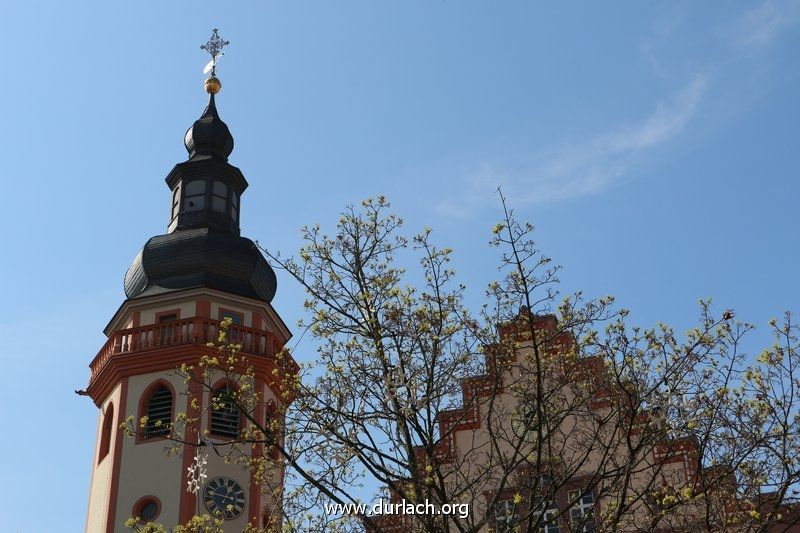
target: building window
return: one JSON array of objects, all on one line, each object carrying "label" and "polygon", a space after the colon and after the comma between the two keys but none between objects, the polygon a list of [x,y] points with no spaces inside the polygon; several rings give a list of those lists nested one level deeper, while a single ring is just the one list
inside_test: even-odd
[{"label": "building window", "polygon": [[172,423],[173,395],[170,389],[164,384],[158,384],[149,397],[146,404],[146,412],[147,420],[144,430],[144,438],[161,437],[169,434]]},{"label": "building window", "polygon": [[141,498],[134,504],[132,516],[138,519],[139,524],[145,524],[149,522],[152,522],[159,516],[161,508],[161,504],[159,500],[153,496],[146,496]]},{"label": "building window", "polygon": [[157,316],[157,322],[160,324],[174,321],[178,319],[178,311],[173,312],[159,313]]},{"label": "building window", "polygon": [[594,495],[592,491],[588,491],[584,494],[582,489],[576,489],[568,491],[568,497],[571,504],[570,515],[572,526],[575,531],[579,531],[585,533],[594,533],[596,530],[596,525],[594,517]]},{"label": "building window", "polygon": [[231,325],[243,325],[244,319],[244,314],[240,312],[230,310],[222,308],[220,310],[220,320],[224,320],[226,318],[231,318]]},{"label": "building window", "polygon": [[[221,321],[227,318],[231,319],[231,326],[242,326],[244,322],[244,314],[242,313],[221,308],[219,314]],[[228,327],[226,339],[227,338],[228,342],[236,344],[245,344],[247,335],[242,330],[235,327]]]},{"label": "building window", "polygon": [[179,343],[181,340],[181,330],[179,326],[170,323],[177,321],[180,315],[180,310],[173,310],[156,313],[155,321],[160,325],[157,329],[157,337],[156,344],[161,346]]},{"label": "building window", "polygon": [[494,514],[495,528],[498,533],[510,533],[516,531],[516,527],[519,521],[519,516],[518,507],[512,498],[496,502],[494,509]]},{"label": "building window", "polygon": [[553,484],[553,480],[550,474],[538,472],[530,472],[525,479],[525,488],[535,492],[535,493],[540,494],[547,492]]},{"label": "building window", "polygon": [[206,182],[203,180],[195,180],[187,183],[184,192],[183,211],[189,211],[200,210],[205,207],[205,198]]},{"label": "building window", "polygon": [[235,223],[238,220],[239,202],[239,198],[236,192],[232,190],[231,197],[231,217]]},{"label": "building window", "polygon": [[180,185],[177,185],[173,193],[172,204],[171,215],[171,219],[174,219],[177,215],[179,210],[180,200]]},{"label": "building window", "polygon": [[98,462],[99,464],[109,452],[114,426],[114,404],[110,402],[103,417],[99,449]]},{"label": "building window", "polygon": [[546,501],[540,497],[535,498],[535,513],[538,518],[538,529],[539,533],[560,533],[560,528],[557,517],[559,510],[557,504],[552,501]]},{"label": "building window", "polygon": [[212,210],[224,213],[226,212],[227,196],[227,185],[220,181],[214,181],[212,191]]},{"label": "building window", "polygon": [[215,391],[212,396],[211,403],[210,432],[216,435],[234,438],[238,438],[240,431],[240,416],[234,396],[235,391],[230,385],[224,385]]}]

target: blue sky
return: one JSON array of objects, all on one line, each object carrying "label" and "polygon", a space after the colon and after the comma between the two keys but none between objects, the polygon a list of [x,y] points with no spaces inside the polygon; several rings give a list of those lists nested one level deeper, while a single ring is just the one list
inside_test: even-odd
[{"label": "blue sky", "polygon": [[[0,360],[5,373],[1,497],[6,503],[0,517],[5,531],[77,531],[83,528],[97,414],[90,401],[71,392],[86,385],[87,365],[104,341],[102,330],[123,299],[122,276],[146,238],[165,231],[170,197],[162,178],[185,156],[182,134],[204,108],[201,44],[214,26],[232,43],[218,70],[224,86],[217,105],[237,140],[231,162],[241,168],[251,185],[242,200],[242,232],[272,248],[292,253],[300,244],[298,227],[307,223],[333,224],[343,205],[385,193],[413,231],[431,225],[439,243],[455,248],[454,261],[477,306],[483,286],[496,276],[496,252],[485,246],[500,209],[493,191],[502,184],[519,216],[536,224],[541,247],[563,267],[563,290],[583,289],[589,295],[613,294],[643,326],[663,321],[685,330],[697,314],[696,299],[707,296],[761,327],[753,344],[768,342],[765,323],[785,310],[799,310],[797,202],[800,197],[800,1],[702,3],[692,2],[559,3],[547,6],[521,1],[341,1],[335,2],[38,2],[3,2],[3,80],[0,176],[6,200],[1,213],[3,252],[0,261]],[[302,292],[281,274],[275,306],[290,325],[302,316]],[[312,357],[312,346],[301,342],[295,350],[299,360]]]}]

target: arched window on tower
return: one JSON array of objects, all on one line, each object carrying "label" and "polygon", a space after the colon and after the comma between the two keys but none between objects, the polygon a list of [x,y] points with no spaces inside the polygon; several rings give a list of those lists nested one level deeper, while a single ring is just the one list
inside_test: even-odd
[{"label": "arched window on tower", "polygon": [[172,391],[163,383],[158,383],[147,396],[144,413],[147,418],[144,430],[143,438],[161,437],[168,434],[172,425],[173,397]]},{"label": "arched window on tower", "polygon": [[220,436],[235,438],[239,438],[241,417],[234,396],[236,390],[227,383],[215,390],[212,396],[211,404],[210,427],[210,433]]},{"label": "arched window on tower", "polygon": [[108,455],[114,428],[114,407],[113,403],[109,403],[104,414],[103,419],[100,440],[98,458],[98,464]]}]

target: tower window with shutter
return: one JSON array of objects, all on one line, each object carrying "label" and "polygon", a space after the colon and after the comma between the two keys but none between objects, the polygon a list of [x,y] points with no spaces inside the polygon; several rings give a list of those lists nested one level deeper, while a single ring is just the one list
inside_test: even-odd
[{"label": "tower window with shutter", "polygon": [[217,390],[213,395],[211,410],[210,431],[212,434],[234,438],[238,438],[240,431],[240,415],[233,396],[234,391],[230,386],[226,385]]},{"label": "tower window with shutter", "polygon": [[172,420],[173,396],[171,391],[165,385],[160,385],[153,391],[148,400],[146,410],[147,421],[145,429],[145,438],[164,436],[168,434],[171,428]]}]

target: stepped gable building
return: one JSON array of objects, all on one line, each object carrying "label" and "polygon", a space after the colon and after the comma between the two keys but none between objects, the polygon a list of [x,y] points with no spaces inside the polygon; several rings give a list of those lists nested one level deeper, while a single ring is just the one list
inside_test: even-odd
[{"label": "stepped gable building", "polygon": [[[735,520],[737,513],[748,512],[748,507],[742,504],[735,475],[728,467],[703,465],[696,441],[688,436],[656,439],[642,437],[648,424],[663,424],[656,412],[641,412],[629,421],[622,420],[627,396],[597,356],[571,357],[575,341],[571,332],[561,328],[555,315],[533,315],[524,307],[517,319],[499,326],[500,338],[517,346],[511,359],[498,365],[487,352],[484,374],[461,378],[461,407],[438,412],[439,439],[431,454],[419,446],[416,456],[422,479],[426,465],[437,464],[446,483],[462,491],[460,501],[470,503],[470,516],[475,523],[486,517],[480,531],[488,533],[592,533],[604,531],[683,533],[709,530],[739,532],[756,530]],[[533,343],[525,315],[531,316],[543,351],[543,379],[549,431],[555,436],[548,440],[551,450],[534,470],[536,450],[532,443],[524,444],[505,434],[514,432],[514,424],[531,400],[533,369]],[[370,517],[374,530],[383,533],[403,533],[422,529],[418,515],[395,513]],[[800,532],[800,507],[792,503],[780,507],[780,517],[761,531]],[[615,526],[610,526],[615,501],[624,489],[634,502]],[[414,489],[410,481],[387,487],[391,504],[398,504]],[[765,494],[749,511],[775,512],[770,506],[774,494]],[[678,498],[703,490],[704,497],[676,506]],[[438,501],[435,490],[425,494],[436,505],[454,502]],[[459,531],[450,521],[441,531]],[[517,465],[508,476],[508,463]]]},{"label": "stepped gable building", "polygon": [[[242,345],[241,351],[255,371],[255,390],[263,399],[252,415],[263,420],[281,396],[275,382],[276,356],[290,337],[291,333],[270,303],[276,291],[276,276],[253,241],[240,235],[241,200],[249,184],[240,170],[228,161],[235,139],[217,111],[215,98],[222,85],[213,72],[204,85],[210,97],[204,113],[186,130],[184,142],[189,158],[177,164],[164,179],[170,191],[167,233],[150,238],[135,258],[124,279],[125,300],[104,329],[108,339],[90,365],[90,378],[86,391],[99,410],[86,528],[89,533],[130,531],[123,523],[134,515],[170,527],[186,521],[198,512],[224,516],[229,531],[240,531],[249,523],[260,526],[277,507],[260,484],[251,482],[251,473],[239,465],[225,464],[221,456],[207,452],[207,477],[194,494],[188,491],[189,471],[200,443],[222,447],[240,434],[245,422],[235,411],[213,408],[208,390],[177,375],[175,369],[184,364],[194,365],[208,350],[206,344],[217,339],[221,320],[231,318],[228,337]],[[200,427],[188,427],[177,457],[165,454],[166,435],[179,413],[202,414]],[[119,428],[131,415],[137,421],[147,415],[147,425],[133,438]],[[273,474],[279,485],[283,472]],[[199,402],[199,409],[192,409],[191,401]],[[252,454],[264,453],[257,446]],[[212,54],[214,66],[218,55]]]}]

